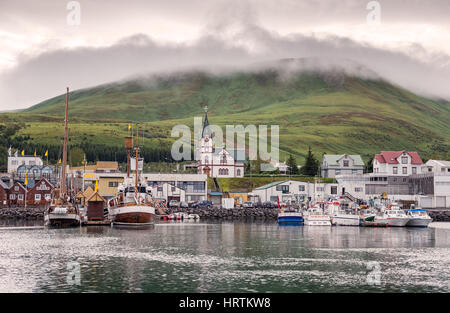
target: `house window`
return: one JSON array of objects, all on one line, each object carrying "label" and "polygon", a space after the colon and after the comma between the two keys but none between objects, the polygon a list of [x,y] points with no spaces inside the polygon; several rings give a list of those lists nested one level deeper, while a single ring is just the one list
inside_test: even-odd
[{"label": "house window", "polygon": [[352,174],[356,174],[357,173],[357,169],[352,169]]},{"label": "house window", "polygon": [[393,174],[398,174],[398,167],[393,167]]},{"label": "house window", "polygon": [[362,192],[362,188],[360,187],[355,187],[355,192]]},{"label": "house window", "polygon": [[51,194],[45,194],[45,199],[46,201],[50,201],[51,199]]},{"label": "house window", "polygon": [[336,175],[338,175],[342,172],[341,171],[340,169],[336,169],[335,172]]},{"label": "house window", "polygon": [[289,191],[289,185],[277,185],[276,188],[277,191],[282,191],[284,193],[288,193]]},{"label": "house window", "polygon": [[41,199],[41,194],[35,194],[35,201],[40,201]]},{"label": "house window", "polygon": [[10,194],[10,200],[15,200],[15,194]]},{"label": "house window", "polygon": [[407,167],[403,167],[402,170],[402,174],[407,174]]},{"label": "house window", "polygon": [[319,192],[324,191],[324,187],[317,187],[317,191]]},{"label": "house window", "polygon": [[16,185],[14,188],[14,191],[18,191],[19,189],[18,185],[17,187]]},{"label": "house window", "polygon": [[408,164],[408,157],[404,156],[403,158],[402,156],[402,164]]},{"label": "house window", "polygon": [[12,160],[11,164],[14,165],[18,165],[18,161],[16,160]]},{"label": "house window", "polygon": [[344,160],[343,163],[344,168],[345,167],[349,167],[349,160]]},{"label": "house window", "polygon": [[226,155],[223,155],[222,158],[221,163],[223,164],[227,164],[227,159]]},{"label": "house window", "polygon": [[417,174],[417,168],[416,167],[412,167],[412,174]]},{"label": "house window", "polygon": [[23,200],[24,199],[24,195],[23,194],[19,194],[18,196],[18,200]]},{"label": "house window", "polygon": [[305,191],[305,186],[303,185],[299,185],[299,191]]},{"label": "house window", "polygon": [[241,176],[241,170],[239,169],[237,169],[237,176]]},{"label": "house window", "polygon": [[163,191],[163,187],[161,186],[156,188],[158,189],[157,190],[158,192],[162,192]]},{"label": "house window", "polygon": [[108,185],[110,187],[118,187],[118,182],[109,182]]},{"label": "house window", "polygon": [[172,192],[175,192],[176,188],[175,186],[172,186],[171,189]]}]

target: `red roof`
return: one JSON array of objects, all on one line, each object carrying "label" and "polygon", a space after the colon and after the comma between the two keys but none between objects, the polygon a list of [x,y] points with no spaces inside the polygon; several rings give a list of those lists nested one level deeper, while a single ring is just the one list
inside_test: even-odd
[{"label": "red roof", "polygon": [[400,164],[397,160],[398,157],[404,153],[408,154],[411,158],[411,164],[423,164],[423,162],[417,152],[397,151],[384,151],[379,154],[376,154],[375,157],[378,162],[382,163],[395,164]]}]

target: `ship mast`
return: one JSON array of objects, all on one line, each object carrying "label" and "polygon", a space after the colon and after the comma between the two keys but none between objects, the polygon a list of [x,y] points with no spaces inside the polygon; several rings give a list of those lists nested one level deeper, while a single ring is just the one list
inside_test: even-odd
[{"label": "ship mast", "polygon": [[136,160],[135,165],[136,163],[136,172],[135,170],[136,177],[135,184],[136,184],[135,188],[135,192],[137,203],[138,205],[140,202],[140,200],[138,198],[138,178],[139,172],[138,168],[139,164],[139,144],[138,133],[138,129],[137,127],[136,134]]},{"label": "ship mast", "polygon": [[66,201],[67,186],[66,185],[66,176],[67,156],[68,134],[68,110],[69,92],[69,88],[67,87],[66,99],[65,118],[64,122],[65,122],[64,142],[63,147],[63,154],[62,171],[60,185],[61,192],[60,193],[60,198],[64,201]]}]

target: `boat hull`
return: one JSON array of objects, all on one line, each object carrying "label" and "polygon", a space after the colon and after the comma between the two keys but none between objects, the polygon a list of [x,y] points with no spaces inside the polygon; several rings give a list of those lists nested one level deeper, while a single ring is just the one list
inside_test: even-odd
[{"label": "boat hull", "polygon": [[329,216],[322,216],[324,215],[317,216],[311,215],[313,216],[306,216],[304,220],[304,224],[308,226],[331,226],[331,220]]},{"label": "boat hull", "polygon": [[398,217],[400,218],[381,218],[379,219],[375,218],[374,222],[377,223],[386,225],[392,227],[402,227],[406,226],[406,225],[410,219],[411,218],[402,218]]},{"label": "boat hull", "polygon": [[303,224],[303,216],[298,214],[299,213],[280,213],[278,216],[278,222],[279,224],[292,225],[299,225]]},{"label": "boat hull", "polygon": [[406,226],[409,227],[428,227],[428,224],[432,222],[432,219],[430,218],[412,218],[407,222]]},{"label": "boat hull", "polygon": [[49,213],[51,214],[46,214],[44,217],[44,222],[45,226],[54,227],[75,227],[80,226],[81,220],[80,216],[73,214],[55,214]]},{"label": "boat hull", "polygon": [[113,224],[124,225],[145,225],[154,224],[155,220],[155,210],[153,207],[141,206],[129,206],[117,208],[112,210],[113,214],[113,219],[112,217]]},{"label": "boat hull", "polygon": [[336,215],[332,217],[332,224],[334,224],[338,226],[359,226],[360,222],[360,219],[358,215],[344,214],[342,215]]}]

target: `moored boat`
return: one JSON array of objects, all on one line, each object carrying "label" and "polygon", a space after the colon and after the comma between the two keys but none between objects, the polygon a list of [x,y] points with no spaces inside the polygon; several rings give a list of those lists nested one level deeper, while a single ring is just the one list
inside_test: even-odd
[{"label": "moored boat", "polygon": [[406,215],[405,213],[398,205],[394,204],[390,204],[387,209],[383,209],[375,216],[374,221],[375,223],[384,224],[387,226],[394,227],[402,227],[406,226],[406,225],[411,218]]},{"label": "moored boat", "polygon": [[67,88],[66,98],[65,119],[65,127],[63,149],[62,167],[61,171],[60,184],[59,188],[55,189],[52,198],[52,202],[46,210],[44,214],[44,225],[58,227],[70,227],[79,226],[81,223],[81,217],[78,208],[71,203],[67,191],[66,171],[67,163],[68,137],[68,112],[69,92],[69,88]]},{"label": "moored boat", "polygon": [[[129,140],[126,140],[126,144],[128,149],[128,174],[123,184],[119,185],[118,190],[119,192],[117,197],[108,202],[109,208],[109,213],[113,224],[120,225],[136,226],[143,225],[149,225],[154,224],[155,216],[155,207],[151,205],[152,202],[151,191],[146,182],[139,176],[139,167],[138,163],[139,157],[139,147],[135,147],[136,155],[136,169],[134,181],[132,177],[130,177],[130,160],[129,153],[132,143],[130,144]],[[137,144],[138,142],[138,134],[137,136]]]},{"label": "moored boat", "polygon": [[331,219],[329,215],[324,214],[322,209],[316,206],[311,206],[307,211],[304,216],[304,224],[310,226],[331,226]]},{"label": "moored boat", "polygon": [[407,211],[407,216],[411,219],[407,222],[406,226],[411,227],[428,227],[428,224],[432,222],[432,218],[428,215],[427,211],[423,209],[411,209]]},{"label": "moored boat", "polygon": [[351,207],[352,208],[343,209],[343,208],[339,206],[339,202],[334,202],[332,205],[334,209],[334,210],[330,211],[332,212],[331,218],[332,222],[333,225],[342,226],[359,226],[360,224],[360,217],[358,213],[358,208],[360,208],[356,205]]},{"label": "moored boat", "polygon": [[282,212],[278,213],[278,219],[277,217],[278,223],[279,224],[281,224],[288,225],[286,224],[295,225],[303,224],[303,216],[301,212]]}]

